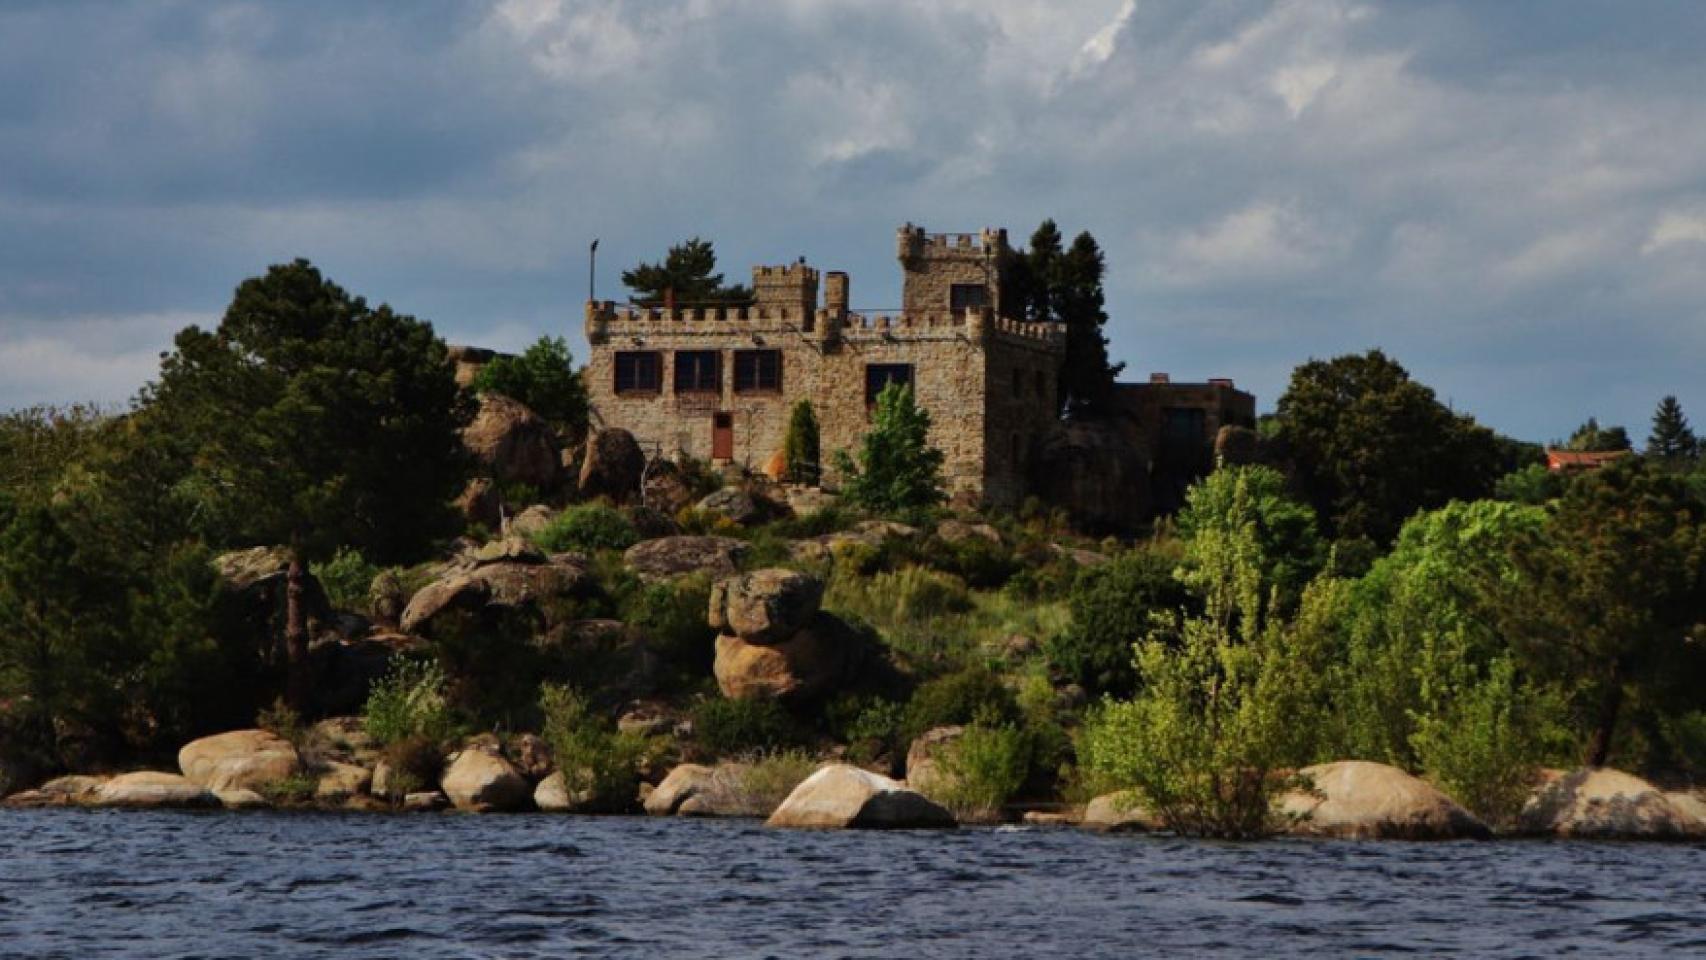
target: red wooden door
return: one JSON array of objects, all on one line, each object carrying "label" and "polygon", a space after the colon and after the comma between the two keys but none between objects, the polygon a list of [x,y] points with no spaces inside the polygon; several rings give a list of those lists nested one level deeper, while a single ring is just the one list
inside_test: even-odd
[{"label": "red wooden door", "polygon": [[713,420],[712,459],[721,460],[732,460],[734,455],[734,441],[732,415],[728,413],[714,413]]}]

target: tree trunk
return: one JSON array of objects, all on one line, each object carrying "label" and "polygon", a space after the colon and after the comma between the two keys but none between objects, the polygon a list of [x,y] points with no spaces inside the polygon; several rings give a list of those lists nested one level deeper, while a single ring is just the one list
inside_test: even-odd
[{"label": "tree trunk", "polygon": [[300,715],[309,713],[308,633],[304,608],[305,584],[305,571],[300,552],[293,549],[287,576],[286,611],[286,627],[285,632],[287,663],[287,677],[286,698],[290,707]]},{"label": "tree trunk", "polygon": [[1621,669],[1614,669],[1600,705],[1596,726],[1588,745],[1586,764],[1590,767],[1603,767],[1607,761],[1612,744],[1612,739],[1619,716],[1624,694]]}]

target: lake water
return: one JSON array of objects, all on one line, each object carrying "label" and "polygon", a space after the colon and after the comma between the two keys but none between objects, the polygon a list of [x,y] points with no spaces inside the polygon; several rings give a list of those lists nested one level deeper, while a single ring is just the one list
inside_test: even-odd
[{"label": "lake water", "polygon": [[0,957],[872,957],[1333,957],[1394,955],[1492,957],[1706,957],[1706,846],[1530,842],[1420,844],[1281,841],[1232,845],[1049,829],[973,829],[929,833],[777,832],[749,822],[547,816],[378,815],[0,810]]}]

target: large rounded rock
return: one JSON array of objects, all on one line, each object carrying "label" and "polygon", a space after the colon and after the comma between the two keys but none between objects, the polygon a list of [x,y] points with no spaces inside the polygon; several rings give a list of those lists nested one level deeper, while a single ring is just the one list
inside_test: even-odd
[{"label": "large rounded rock", "polygon": [[1080,823],[1086,829],[1109,833],[1146,832],[1164,829],[1165,823],[1142,804],[1140,798],[1130,791],[1119,791],[1095,797],[1087,806]]},{"label": "large rounded rock", "polygon": [[736,573],[738,559],[749,547],[744,541],[726,537],[708,536],[670,536],[643,541],[630,547],[624,554],[624,564],[642,579],[653,582],[705,571],[714,577],[728,577]]},{"label": "large rounded rock", "polygon": [[1281,814],[1295,819],[1292,832],[1303,835],[1366,839],[1440,840],[1457,839],[1486,839],[1492,834],[1487,825],[1431,785],[1393,766],[1365,761],[1340,761],[1309,767],[1299,772],[1310,781],[1312,791],[1293,791],[1280,800]]},{"label": "large rounded rock", "polygon": [[565,774],[561,771],[555,771],[541,779],[534,791],[533,798],[534,805],[542,812],[573,812],[579,807],[578,798],[568,790]]},{"label": "large rounded rock", "polygon": [[490,529],[497,529],[502,520],[503,504],[501,497],[492,479],[481,477],[471,480],[454,504],[461,516],[469,523],[483,525]]},{"label": "large rounded rock", "polygon": [[905,773],[907,785],[928,795],[940,796],[954,788],[958,782],[956,776],[946,769],[942,761],[955,747],[964,734],[964,727],[955,725],[931,729],[913,740],[907,752]]},{"label": "large rounded rock", "polygon": [[770,568],[719,581],[713,587],[710,596],[709,624],[714,628],[755,644],[773,644],[785,640],[807,625],[819,609],[823,593],[823,583],[815,577],[787,569]]},{"label": "large rounded rock", "polygon": [[252,729],[227,732],[195,740],[182,747],[178,755],[179,766],[186,780],[215,792],[247,789],[256,790],[268,784],[296,775],[302,769],[297,749],[288,741],[267,730]]},{"label": "large rounded rock", "polygon": [[533,788],[515,767],[495,750],[481,745],[471,745],[451,757],[439,786],[457,809],[483,812],[524,810],[531,804]]},{"label": "large rounded rock", "polygon": [[1589,839],[1679,840],[1706,837],[1706,823],[1685,803],[1681,803],[1646,780],[1613,769],[1585,767],[1557,777],[1542,786],[1527,802],[1518,817],[1518,828],[1522,833]]},{"label": "large rounded rock", "polygon": [[672,461],[660,459],[653,462],[644,473],[642,501],[646,507],[668,517],[672,517],[680,511],[694,503],[695,492],[679,466]]},{"label": "large rounded rock", "polygon": [[726,763],[711,767],[695,764],[683,764],[674,768],[645,799],[644,808],[647,814],[661,816],[740,817],[763,817],[772,812],[759,805],[744,787],[744,779],[751,769],[750,765],[739,763]]},{"label": "large rounded rock", "polygon": [[318,779],[315,791],[315,799],[324,802],[339,802],[369,793],[373,780],[373,771],[361,766],[334,761],[329,763]]},{"label": "large rounded rock", "polygon": [[595,586],[582,559],[572,554],[557,554],[547,559],[519,541],[502,541],[482,548],[469,558],[473,568],[456,567],[446,571],[441,577],[415,593],[404,610],[399,625],[404,633],[430,632],[432,620],[448,610],[483,612],[493,608],[519,609],[550,600],[578,595],[591,590]]},{"label": "large rounded rock", "polygon": [[737,487],[726,487],[708,495],[698,502],[697,509],[723,518],[739,526],[748,526],[756,523],[764,518],[764,511],[756,499],[748,492]]},{"label": "large rounded rock", "polygon": [[179,775],[161,772],[145,771],[120,775],[104,783],[96,793],[92,801],[95,805],[110,807],[183,808],[218,807],[220,802],[213,792]]},{"label": "large rounded rock", "polygon": [[949,811],[896,781],[851,765],[833,764],[819,769],[797,787],[767,820],[767,826],[814,829],[865,828],[869,829],[954,827],[956,823]]},{"label": "large rounded rock", "polygon": [[493,393],[481,394],[478,413],[462,433],[463,443],[488,472],[498,480],[518,482],[543,490],[554,486],[559,478],[560,458],[550,426],[529,408],[514,399]]},{"label": "large rounded rock", "polygon": [[621,427],[597,430],[588,440],[578,480],[578,491],[583,498],[606,497],[619,504],[630,502],[638,495],[646,465],[645,454],[631,433]]},{"label": "large rounded rock", "polygon": [[727,634],[717,637],[713,670],[721,692],[730,699],[776,699],[809,700],[831,691],[854,674],[863,650],[861,637],[837,617],[820,611],[808,625],[783,642],[765,645],[755,644]]},{"label": "large rounded rock", "polygon": [[950,518],[942,521],[937,527],[936,536],[943,541],[949,543],[960,543],[972,540],[980,540],[991,544],[1000,545],[1004,541],[999,531],[990,524]]}]

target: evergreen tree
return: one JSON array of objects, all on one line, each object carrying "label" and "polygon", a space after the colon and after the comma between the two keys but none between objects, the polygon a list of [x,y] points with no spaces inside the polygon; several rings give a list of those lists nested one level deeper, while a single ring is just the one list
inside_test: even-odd
[{"label": "evergreen tree", "polygon": [[574,369],[572,356],[564,338],[540,337],[540,339],[519,356],[495,358],[480,370],[471,387],[480,392],[492,391],[518,401],[570,436],[579,437],[585,433],[588,420],[588,397],[579,373]]},{"label": "evergreen tree", "polygon": [[813,406],[809,400],[800,400],[792,409],[784,444],[785,475],[790,482],[816,484],[821,473],[820,433]]},{"label": "evergreen tree", "polygon": [[722,274],[713,272],[717,265],[712,242],[693,237],[683,243],[671,246],[663,263],[641,263],[622,273],[622,281],[634,293],[636,302],[651,306],[663,305],[667,292],[672,290],[676,303],[746,303],[752,301],[752,291],[741,285],[724,286]]},{"label": "evergreen tree", "polygon": [[1107,320],[1103,287],[1106,260],[1091,233],[1081,232],[1065,250],[1057,224],[1051,219],[1043,222],[1031,236],[1028,249],[1016,257],[1009,276],[1008,314],[1030,322],[1059,323],[1065,327],[1066,347],[1059,376],[1061,413],[1069,417],[1084,418],[1107,414],[1112,404],[1114,382],[1125,365],[1109,363],[1104,327]]},{"label": "evergreen tree", "polygon": [[178,445],[189,468],[181,482],[204,533],[217,545],[284,544],[290,549],[286,638],[291,704],[308,711],[307,632],[303,606],[306,567],[347,544],[381,564],[412,560],[453,522],[447,503],[465,484],[468,463],[458,432],[471,415],[467,399],[455,383],[444,345],[430,325],[348,294],[303,259],[242,282],[216,331],[187,328],[175,338],[175,350],[164,360],[160,382],[142,397],[156,422],[158,443]]},{"label": "evergreen tree", "polygon": [[1653,417],[1653,426],[1645,450],[1647,456],[1673,463],[1692,460],[1699,455],[1699,442],[1692,430],[1676,397],[1670,394],[1661,400]]},{"label": "evergreen tree", "polygon": [[1602,428],[1596,418],[1590,416],[1587,421],[1577,428],[1565,444],[1565,449],[1576,452],[1604,452],[1628,450],[1632,448],[1632,444],[1625,428],[1621,426]]},{"label": "evergreen tree", "polygon": [[943,453],[928,442],[930,415],[915,403],[911,387],[890,382],[877,397],[871,429],[865,435],[857,464],[843,451],[838,451],[838,468],[844,477],[842,495],[849,503],[879,512],[889,513],[934,506],[944,499],[941,471]]}]

